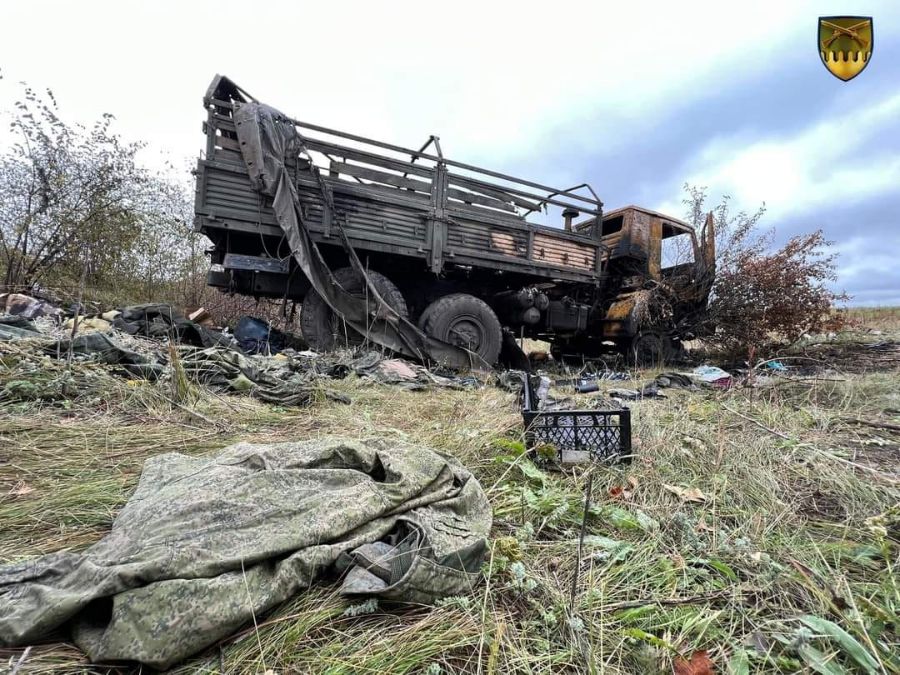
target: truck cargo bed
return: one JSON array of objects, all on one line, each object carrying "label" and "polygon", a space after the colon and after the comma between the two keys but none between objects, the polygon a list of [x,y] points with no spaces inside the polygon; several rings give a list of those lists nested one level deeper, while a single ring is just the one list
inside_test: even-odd
[{"label": "truck cargo bed", "polygon": [[[557,190],[448,160],[440,156],[402,148],[290,120],[302,131],[304,144],[333,194],[336,211],[350,243],[363,255],[367,251],[405,256],[436,274],[451,266],[471,266],[565,281],[596,283],[601,275],[606,247],[595,231],[576,233],[527,222],[526,215],[549,206],[600,219],[602,205],[594,196],[586,197],[569,190]],[[237,139],[232,113],[242,94],[220,79],[207,92],[206,156],[197,163],[196,226],[214,241],[218,251],[263,256],[275,249],[283,234],[275,219],[270,199],[261,195],[251,183]],[[339,245],[334,224],[325,214],[321,187],[302,159],[292,168],[308,231],[318,245]]]}]

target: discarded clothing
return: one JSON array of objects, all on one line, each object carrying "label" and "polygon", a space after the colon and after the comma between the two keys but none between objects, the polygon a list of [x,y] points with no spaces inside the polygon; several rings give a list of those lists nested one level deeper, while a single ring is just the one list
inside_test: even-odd
[{"label": "discarded clothing", "polygon": [[317,388],[313,382],[318,377],[315,372],[285,357],[248,357],[234,350],[220,347],[199,348],[181,345],[178,349],[179,359],[186,374],[193,381],[206,386],[224,391],[248,392],[253,396],[267,402],[287,406],[305,406],[311,402]]},{"label": "discarded clothing", "polygon": [[72,354],[80,356],[90,356],[103,363],[120,366],[129,374],[138,377],[153,380],[157,379],[164,371],[164,365],[155,360],[124,348],[117,344],[106,335],[98,332],[92,332],[77,335],[74,339],[65,339],[57,340],[44,347],[43,352],[48,355],[65,358],[69,352],[71,344]]},{"label": "discarded clothing", "polygon": [[732,376],[726,371],[715,366],[704,365],[696,367],[692,374],[703,382],[717,388],[728,388],[732,386],[733,382]]},{"label": "discarded clothing", "polygon": [[612,388],[605,391],[605,393],[610,397],[622,400],[636,400],[642,398],[642,392],[634,389],[618,388]]},{"label": "discarded clothing", "polygon": [[20,316],[27,319],[37,318],[42,316],[59,314],[61,312],[48,302],[20,293],[2,293],[0,296],[0,312],[5,312],[11,315]]},{"label": "discarded clothing", "polygon": [[673,372],[666,372],[657,376],[653,382],[658,388],[666,388],[697,389],[697,387],[689,375]]},{"label": "discarded clothing", "polygon": [[400,359],[385,359],[381,352],[369,351],[351,360],[328,364],[326,358],[320,366],[325,368],[321,372],[337,379],[344,377],[352,371],[359,376],[374,380],[383,384],[392,384],[411,391],[424,391],[434,386],[455,389],[477,388],[481,384],[474,376],[442,375],[431,371],[423,366]]},{"label": "discarded clothing", "polygon": [[0,568],[0,644],[12,646],[32,643],[71,620],[73,641],[95,662],[134,660],[162,669],[224,638],[321,579],[328,571],[346,571],[341,591],[427,604],[442,596],[466,593],[478,582],[491,521],[490,505],[478,481],[459,462],[424,448],[395,441],[323,439],[313,441],[258,445],[239,443],[206,458],[169,453],[146,460],[137,490],[115,519],[111,533],[82,553],[60,552]]},{"label": "discarded clothing", "polygon": [[113,326],[131,335],[139,335],[161,339],[170,338],[177,342],[201,347],[222,346],[233,346],[232,340],[221,333],[206,328],[186,318],[169,304],[145,304],[122,308],[120,314],[113,320]]},{"label": "discarded clothing", "polygon": [[111,323],[100,317],[93,317],[87,318],[82,316],[78,316],[78,323],[75,327],[75,317],[71,318],[64,322],[63,329],[71,332],[74,327],[78,333],[87,332],[100,332],[107,333],[111,328]]},{"label": "discarded clothing", "polygon": [[275,354],[281,352],[287,345],[287,337],[285,333],[271,327],[267,322],[254,317],[244,316],[239,320],[234,332],[235,339],[243,351],[248,354]]},{"label": "discarded clothing", "polygon": [[19,315],[7,315],[5,316],[0,316],[0,340],[13,340],[40,337],[41,333],[35,325],[33,321]]}]

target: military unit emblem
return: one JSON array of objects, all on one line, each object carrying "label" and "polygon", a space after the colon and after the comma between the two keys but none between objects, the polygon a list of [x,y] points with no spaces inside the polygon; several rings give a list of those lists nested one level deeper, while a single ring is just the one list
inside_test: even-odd
[{"label": "military unit emblem", "polygon": [[871,58],[874,39],[872,17],[848,16],[831,16],[829,17],[820,17],[818,23],[818,50],[823,64],[833,75],[844,81],[850,80],[864,70]]}]

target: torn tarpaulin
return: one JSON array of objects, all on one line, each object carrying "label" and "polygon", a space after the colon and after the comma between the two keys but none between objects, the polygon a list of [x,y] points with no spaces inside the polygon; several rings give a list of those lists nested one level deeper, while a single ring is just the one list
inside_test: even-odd
[{"label": "torn tarpaulin", "polygon": [[406,356],[422,360],[428,359],[457,368],[491,367],[472,352],[428,336],[385,302],[371,282],[343,231],[340,218],[336,216],[330,187],[325,184],[316,167],[309,161],[305,170],[320,185],[325,209],[332,211],[332,227],[336,229],[353,268],[367,283],[366,297],[357,297],[344,290],[336,281],[307,230],[296,187],[284,163],[307,153],[302,138],[291,120],[273,108],[256,102],[236,103],[234,107],[234,118],[241,152],[256,190],[273,198],[273,209],[278,223],[284,233],[294,258],[317,294],[355,330],[372,341]]},{"label": "torn tarpaulin", "polygon": [[479,483],[463,465],[432,450],[396,441],[321,440],[263,445],[239,443],[206,458],[170,453],[146,460],[136,492],[118,514],[109,534],[84,552],[64,551],[0,568],[0,645],[27,645],[68,623],[75,643],[95,662],[134,660],[163,669],[223,638],[333,572],[349,570],[341,591],[427,604],[442,596],[468,594],[477,582],[492,518],[490,505]]}]

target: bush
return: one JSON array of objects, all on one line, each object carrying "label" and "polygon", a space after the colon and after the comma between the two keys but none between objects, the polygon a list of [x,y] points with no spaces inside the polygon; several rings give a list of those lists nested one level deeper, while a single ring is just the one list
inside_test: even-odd
[{"label": "bush", "polygon": [[[730,201],[727,196],[711,211],[716,227],[716,269],[706,321],[714,328],[708,339],[713,344],[733,351],[766,350],[797,341],[802,335],[835,330],[843,324],[843,314],[834,307],[849,298],[846,294],[836,292],[828,286],[836,280],[836,254],[829,252],[832,242],[826,240],[821,230],[791,238],[783,247],[772,251],[774,229],[762,230],[759,223],[766,210],[763,205],[753,215],[742,211],[732,216],[729,208]],[[706,189],[686,186],[689,217],[698,230],[705,215]]]}]

